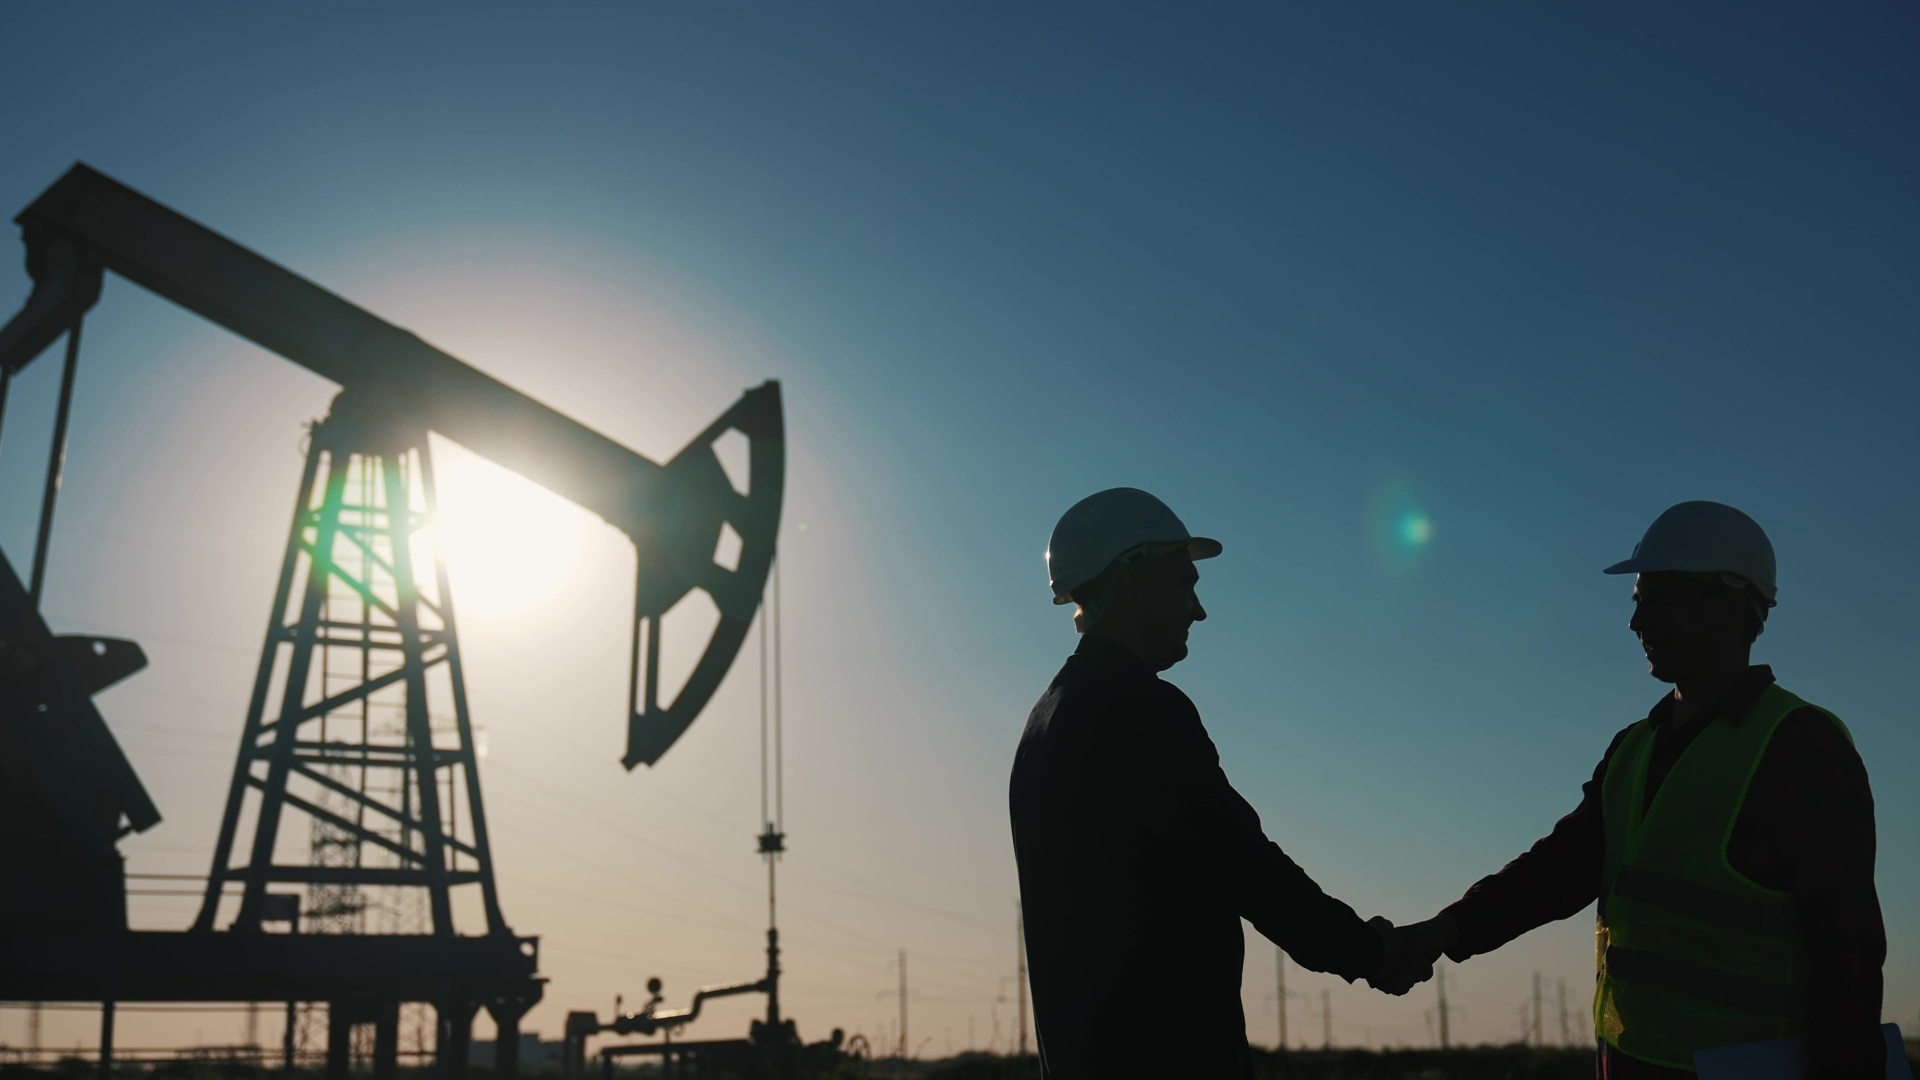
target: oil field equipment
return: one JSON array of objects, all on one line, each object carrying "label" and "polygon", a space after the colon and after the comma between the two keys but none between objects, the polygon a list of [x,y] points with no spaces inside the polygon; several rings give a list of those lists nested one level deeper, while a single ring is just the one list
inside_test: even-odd
[{"label": "oil field equipment", "polygon": [[[19,215],[33,292],[0,333],[0,421],[8,381],[64,335],[67,347],[38,536],[26,584],[0,555],[0,807],[11,823],[0,853],[0,1000],[103,1002],[102,1069],[110,1066],[115,1001],[328,1002],[328,1075],[346,1076],[353,1025],[373,1023],[375,1076],[394,1075],[398,1004],[431,1003],[438,1018],[436,1052],[444,1076],[462,1070],[474,1012],[486,1007],[498,1026],[495,1072],[512,1075],[520,1018],[542,995],[536,938],[513,934],[498,904],[448,576],[431,536],[437,499],[427,433],[439,433],[595,513],[633,541],[637,565],[626,767],[657,762],[708,703],[739,651],[760,604],[774,557],[784,481],[784,425],[778,384],[752,389],[662,466],[87,166],[77,164]],[[187,931],[130,931],[117,840],[160,819],[90,697],[146,663],[133,642],[52,635],[38,612],[84,315],[97,299],[108,270],[340,385],[328,417],[314,426],[267,631],[199,916]],[[665,615],[696,589],[711,598],[719,623],[677,695],[660,701],[661,634]],[[372,892],[409,898],[425,915],[411,933],[369,933],[362,915]],[[746,483],[737,489],[714,449],[729,431],[748,441]],[[476,893],[485,926],[466,934],[453,924],[457,889]],[[305,863],[275,858],[299,824],[306,825]],[[737,551],[715,558],[729,529]]]}]

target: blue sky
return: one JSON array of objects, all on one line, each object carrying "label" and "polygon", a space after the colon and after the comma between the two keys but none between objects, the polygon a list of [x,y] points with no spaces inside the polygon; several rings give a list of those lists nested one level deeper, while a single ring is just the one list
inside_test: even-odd
[{"label": "blue sky", "polygon": [[[1153,489],[1228,549],[1201,583],[1212,616],[1173,679],[1187,689],[1270,832],[1333,892],[1398,920],[1424,917],[1551,826],[1612,736],[1658,695],[1626,630],[1627,584],[1599,575],[1670,502],[1707,497],[1741,505],[1769,528],[1781,556],[1782,603],[1757,652],[1790,687],[1847,718],[1877,787],[1891,1019],[1920,1013],[1920,861],[1909,838],[1920,804],[1905,773],[1920,750],[1905,680],[1919,642],[1911,485],[1920,273],[1920,20],[1893,4],[1610,7],[1436,6],[736,5],[527,8],[15,6],[0,37],[0,208],[17,208],[82,159],[646,453],[662,458],[761,378],[784,381],[793,451],[786,533],[792,1000],[805,1032],[885,1030],[893,949],[926,956],[913,1024],[935,1053],[1009,1028],[1013,884],[1003,785],[1022,716],[1073,642],[1066,614],[1048,605],[1041,551],[1057,513],[1089,491],[1122,483]],[[449,447],[446,501],[513,499],[575,569],[535,576],[498,545],[452,552],[465,636],[509,919],[544,938],[552,986],[534,1027],[666,974],[670,994],[757,971],[753,672],[739,669],[688,739],[651,772],[619,772],[623,553],[600,525]],[[101,701],[168,820],[125,846],[135,869],[203,871],[299,471],[300,424],[324,413],[331,387],[117,281],[90,320],[47,610],[59,626],[140,637],[155,666]],[[1576,917],[1454,973],[1469,1038],[1509,1038],[1533,971],[1584,983],[1589,929]],[[0,458],[0,544],[25,563],[56,365],[42,362],[17,383]],[[1333,984],[1339,1041],[1421,1042],[1426,997],[1395,1001]],[[1271,951],[1249,956],[1250,1033],[1272,1041]],[[1417,551],[1382,544],[1408,513],[1431,523]],[[147,925],[179,925],[192,907],[154,899]],[[24,299],[25,273],[9,259],[0,292]]]}]

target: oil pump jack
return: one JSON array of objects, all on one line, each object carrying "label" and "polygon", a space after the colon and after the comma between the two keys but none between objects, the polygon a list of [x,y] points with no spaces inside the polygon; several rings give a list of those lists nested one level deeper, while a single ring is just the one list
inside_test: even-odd
[{"label": "oil pump jack", "polygon": [[[464,1068],[472,1016],[485,1006],[497,1022],[496,1073],[514,1072],[519,1019],[542,995],[536,939],[511,932],[497,896],[449,582],[432,532],[437,499],[428,432],[449,438],[594,512],[633,541],[637,559],[625,767],[657,763],[710,700],[739,651],[762,597],[774,556],[784,477],[783,412],[776,382],[750,390],[662,466],[99,172],[78,163],[19,215],[33,292],[0,333],[0,421],[8,381],[64,335],[67,348],[30,587],[0,553],[0,805],[10,822],[0,864],[0,999],[102,1002],[102,1068],[110,1065],[115,1001],[287,1001],[291,1026],[293,1002],[328,1002],[328,1075],[345,1077],[354,1025],[373,1023],[375,1076],[394,1075],[399,1003],[429,1002],[438,1014],[437,1055],[445,1076]],[[160,819],[90,697],[146,663],[133,642],[53,635],[38,612],[83,322],[108,270],[340,385],[327,418],[314,424],[267,631],[199,915],[189,931],[130,931],[117,840]],[[720,618],[701,656],[671,701],[661,701],[661,638],[667,613],[696,590],[708,595]],[[730,431],[748,441],[744,485],[730,478],[714,447]],[[410,908],[422,924],[368,933],[369,911]],[[481,933],[458,933],[456,898],[477,895]],[[770,933],[768,975],[756,987],[777,1003],[777,945]],[[287,860],[300,818],[307,824],[306,860]]]}]

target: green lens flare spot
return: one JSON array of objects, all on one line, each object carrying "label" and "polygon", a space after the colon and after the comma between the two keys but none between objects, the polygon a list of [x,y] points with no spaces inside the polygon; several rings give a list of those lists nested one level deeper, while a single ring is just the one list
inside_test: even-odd
[{"label": "green lens flare spot", "polygon": [[1411,547],[1423,547],[1430,542],[1432,535],[1432,525],[1429,518],[1416,512],[1410,512],[1402,519],[1399,530],[1402,542]]},{"label": "green lens flare spot", "polygon": [[1383,571],[1396,576],[1411,572],[1433,541],[1435,526],[1425,508],[1404,484],[1388,484],[1378,490],[1370,502],[1367,532],[1370,543]]}]

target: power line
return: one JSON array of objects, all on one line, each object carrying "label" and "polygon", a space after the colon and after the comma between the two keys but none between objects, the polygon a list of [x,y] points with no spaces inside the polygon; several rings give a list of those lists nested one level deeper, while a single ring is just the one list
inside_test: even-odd
[{"label": "power line", "polygon": [[[870,891],[868,898],[883,902],[917,907],[990,933],[1000,933],[984,922],[901,896],[880,885],[832,865],[814,856],[801,856],[797,864],[852,882]],[[695,800],[656,779],[648,785],[648,790],[677,803],[730,831],[738,825],[735,819]],[[914,878],[940,877],[959,889],[985,891],[976,880],[960,877],[943,868],[916,863]],[[776,754],[774,781],[776,789],[773,821],[783,830],[783,765]],[[774,741],[777,750],[783,731],[783,693],[775,696],[771,704],[775,720]],[[557,730],[545,734],[590,756],[599,753],[596,749]],[[777,666],[782,647],[777,641],[770,646],[765,642],[763,621],[762,650],[767,650]],[[509,766],[506,770],[529,780],[527,773]],[[772,680],[762,679],[763,688],[771,680],[777,688],[783,678],[783,674]],[[577,809],[577,803],[569,801],[568,809]],[[761,821],[767,820],[763,801]],[[779,623],[775,619],[775,634],[779,634]],[[762,672],[766,670],[767,660],[762,660]]]},{"label": "power line", "polygon": [[[658,778],[648,784],[649,791],[671,800],[730,831],[738,825],[734,819],[670,787]],[[823,873],[851,880],[880,894],[871,898],[893,903],[919,904],[919,901],[904,900],[886,892],[885,888],[825,862],[814,856],[800,858],[800,862]],[[922,863],[914,863],[915,879],[934,877],[942,878],[955,888],[985,891],[976,880],[956,875],[940,867]],[[567,744],[589,756],[599,754],[598,750],[557,730],[544,733],[542,737]],[[783,824],[783,819],[776,805],[776,824]],[[968,917],[948,913],[950,917],[966,922]],[[975,927],[990,930],[984,923],[971,922]],[[523,776],[518,770],[508,769]]]},{"label": "power line", "polygon": [[601,813],[595,808],[581,806],[568,792],[563,791],[541,779],[510,765],[497,755],[489,764],[499,767],[552,796],[556,801],[549,805],[564,812],[573,812],[596,820],[604,827],[714,881],[757,897],[758,890],[702,865],[646,836],[632,830],[616,818]]},{"label": "power line", "polygon": [[[698,863],[650,838],[632,831],[617,819],[572,800],[569,793],[562,792],[547,782],[496,757],[490,762],[554,798],[553,808],[586,816],[618,834],[629,838],[704,876],[738,890],[758,896],[757,890]],[[841,890],[878,902],[916,909],[977,930],[1000,933],[979,920],[894,893],[880,886],[804,857],[796,864],[824,872],[861,887]],[[819,917],[808,915],[814,920],[859,938],[864,936]]]},{"label": "power line", "polygon": [[643,914],[653,918],[686,923],[732,932],[752,932],[752,927],[743,923],[730,923],[638,906],[629,899],[603,896],[562,887],[513,875],[502,875],[503,879],[520,886],[614,908],[630,914]]}]

